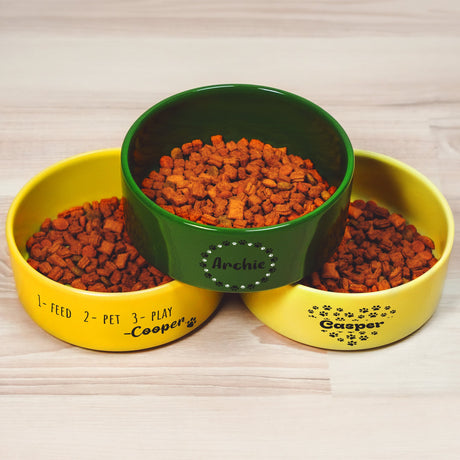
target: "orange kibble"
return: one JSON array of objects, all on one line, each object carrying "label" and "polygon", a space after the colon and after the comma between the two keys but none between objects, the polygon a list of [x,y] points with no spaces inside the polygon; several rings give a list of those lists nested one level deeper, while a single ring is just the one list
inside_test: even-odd
[{"label": "orange kibble", "polygon": [[355,200],[348,206],[348,219],[343,237],[336,251],[329,260],[317,271],[301,282],[306,285],[321,289],[339,292],[351,292],[355,293],[372,292],[393,288],[414,279],[424,273],[438,261],[433,255],[434,244],[430,237],[419,235],[414,226],[406,223],[404,217],[398,214],[391,214],[387,209],[378,206],[376,202],[372,201]]}]

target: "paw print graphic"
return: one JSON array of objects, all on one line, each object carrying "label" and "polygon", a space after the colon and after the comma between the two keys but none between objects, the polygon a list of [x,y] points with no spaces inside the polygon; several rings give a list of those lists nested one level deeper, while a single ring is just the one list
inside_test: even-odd
[{"label": "paw print graphic", "polygon": [[357,343],[356,341],[349,340],[347,344],[350,346],[354,346],[358,344]]},{"label": "paw print graphic", "polygon": [[369,314],[370,319],[371,318],[374,318],[378,316],[376,312],[373,312]]},{"label": "paw print graphic", "polygon": [[351,340],[352,340],[356,339],[356,335],[354,334],[347,334],[347,335],[346,337]]},{"label": "paw print graphic", "polygon": [[333,338],[338,337],[338,333],[336,332],[331,332],[330,331],[329,336]]},{"label": "paw print graphic", "polygon": [[369,309],[368,311],[368,308],[367,308],[363,307],[365,308],[360,308],[359,312],[360,311],[362,313],[368,313]]},{"label": "paw print graphic", "polygon": [[328,312],[326,311],[320,311],[320,312],[319,314],[324,317],[327,317],[328,316]]},{"label": "paw print graphic", "polygon": [[360,338],[359,339],[362,341],[368,340],[368,336],[366,335],[362,335],[358,337]]},{"label": "paw print graphic", "polygon": [[196,317],[191,317],[187,322],[187,327],[189,328],[193,327],[196,323]]},{"label": "paw print graphic", "polygon": [[329,311],[333,308],[329,305],[324,305],[323,308],[323,310]]},{"label": "paw print graphic", "polygon": [[381,306],[380,308],[380,305],[376,305],[378,306],[374,306],[373,305],[372,310],[376,311],[380,310]]},{"label": "paw print graphic", "polygon": [[350,312],[346,312],[345,315],[347,318],[350,318],[354,317],[354,313]]}]

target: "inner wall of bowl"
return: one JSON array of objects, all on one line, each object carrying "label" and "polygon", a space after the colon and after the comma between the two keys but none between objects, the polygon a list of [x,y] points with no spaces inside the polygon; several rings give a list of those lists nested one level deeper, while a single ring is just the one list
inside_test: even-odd
[{"label": "inner wall of bowl", "polygon": [[357,151],[354,179],[351,200],[357,199],[372,200],[394,212],[400,213],[408,223],[415,225],[419,233],[430,237],[435,242],[435,254],[438,259],[445,251],[449,236],[448,234],[449,224],[444,202],[439,196],[439,192],[423,177],[411,168],[382,155],[370,155],[365,152]]},{"label": "inner wall of bowl", "polygon": [[210,143],[210,136],[221,133],[225,141],[256,138],[275,147],[287,147],[288,152],[312,160],[319,171],[332,185],[339,186],[345,175],[348,166],[347,149],[352,150],[348,140],[342,129],[334,119],[316,105],[295,95],[277,90],[249,85],[226,85],[192,90],[174,96],[158,104],[144,114],[133,126],[126,138],[123,150],[128,149],[130,170],[137,184],[153,169],[158,168],[159,157],[170,153],[171,149],[194,139],[200,139],[206,143]]},{"label": "inner wall of bowl", "polygon": [[85,202],[90,202],[114,196],[121,198],[121,178],[119,152],[114,150],[98,153],[82,154],[57,164],[40,174],[25,186],[16,199],[18,203],[12,224],[14,237],[16,245],[23,257],[27,260],[26,242],[33,233],[38,231],[41,224],[46,217],[55,218],[58,213],[71,207],[81,205]]}]

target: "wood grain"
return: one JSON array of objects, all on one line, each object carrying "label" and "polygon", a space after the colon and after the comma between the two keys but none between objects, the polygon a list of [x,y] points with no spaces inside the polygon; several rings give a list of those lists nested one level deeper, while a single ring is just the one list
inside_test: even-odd
[{"label": "wood grain", "polygon": [[[449,201],[458,226],[460,211],[460,5],[456,0],[388,1],[211,1],[65,1],[0,0],[0,162],[0,215],[3,223],[13,198],[26,181],[55,161],[86,151],[120,146],[127,129],[145,109],[167,96],[192,87],[225,82],[259,83],[292,91],[323,106],[343,125],[355,147],[388,154],[417,168],[437,185]],[[394,345],[365,352],[329,352],[297,344],[271,331],[248,312],[238,296],[227,295],[210,322],[193,334],[169,346],[133,353],[100,353],[67,345],[38,328],[23,310],[17,297],[8,256],[3,224],[0,235],[0,459],[88,459],[139,458],[148,455],[163,459],[394,458],[409,459],[458,458],[460,419],[460,252],[455,242],[442,300],[433,318],[412,336]]]}]

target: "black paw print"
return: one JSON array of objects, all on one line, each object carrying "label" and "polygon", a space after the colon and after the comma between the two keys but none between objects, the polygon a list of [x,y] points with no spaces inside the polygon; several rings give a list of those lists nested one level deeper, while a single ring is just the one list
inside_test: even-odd
[{"label": "black paw print", "polygon": [[330,331],[329,336],[333,338],[338,337],[338,333],[336,332],[331,332]]},{"label": "black paw print", "polygon": [[356,341],[349,340],[347,344],[350,346],[354,346],[358,344],[357,343]]},{"label": "black paw print", "polygon": [[369,316],[370,318],[374,318],[378,316],[377,313],[373,312],[369,314]]},{"label": "black paw print", "polygon": [[187,326],[188,328],[192,328],[196,323],[196,317],[191,317],[187,322]]},{"label": "black paw print", "polygon": [[323,308],[323,310],[329,311],[333,308],[329,305],[324,305]]},{"label": "black paw print", "polygon": [[360,308],[360,309],[359,311],[363,313],[367,313],[369,311],[368,308],[363,307],[365,308]]},{"label": "black paw print", "polygon": [[248,243],[244,240],[241,240],[237,242],[239,243],[237,244],[241,245],[245,245]]},{"label": "black paw print", "polygon": [[345,315],[346,317],[350,318],[354,317],[354,314],[351,312],[346,312]]},{"label": "black paw print", "polygon": [[368,336],[366,335],[362,335],[358,337],[360,338],[359,339],[363,341],[368,340]]},{"label": "black paw print", "polygon": [[320,312],[319,314],[324,317],[327,317],[328,316],[328,312],[326,311],[320,311]]},{"label": "black paw print", "polygon": [[376,305],[378,306],[374,306],[373,305],[372,310],[376,311],[380,310],[381,306],[380,308],[380,305]]}]

